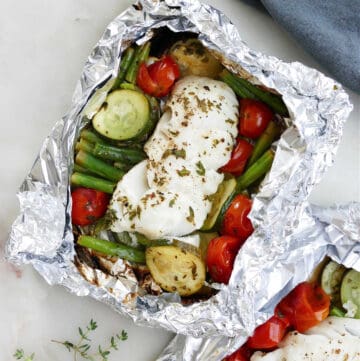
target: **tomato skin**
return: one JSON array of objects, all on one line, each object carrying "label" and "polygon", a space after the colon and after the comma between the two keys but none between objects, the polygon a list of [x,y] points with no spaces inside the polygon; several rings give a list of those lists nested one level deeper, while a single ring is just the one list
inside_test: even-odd
[{"label": "tomato skin", "polygon": [[243,172],[247,162],[251,155],[253,150],[253,145],[243,139],[239,139],[237,144],[233,151],[230,159],[228,163],[221,168],[221,172],[230,173],[236,176],[240,176]]},{"label": "tomato skin", "polygon": [[239,349],[229,356],[228,356],[221,361],[250,361],[251,356],[253,352],[247,345],[247,344],[244,345],[239,348]]},{"label": "tomato skin", "polygon": [[241,241],[235,237],[229,236],[221,236],[215,238],[211,240],[208,246],[206,260],[208,271],[210,275],[214,281],[227,284],[230,278],[232,271],[235,258],[241,245]]},{"label": "tomato skin", "polygon": [[253,227],[251,222],[248,217],[247,217],[251,209],[252,205],[252,201],[246,196],[242,194],[238,194],[234,199],[225,213],[223,221],[221,230],[221,234],[232,236],[238,238],[242,243],[251,235],[253,231]]},{"label": "tomato skin", "polygon": [[319,285],[309,282],[304,282],[300,284],[293,290],[281,301],[277,307],[276,312],[279,312],[289,319],[290,325],[300,332],[304,332],[315,326],[322,321],[328,316],[330,308],[330,298]]},{"label": "tomato skin", "polygon": [[109,201],[109,195],[103,192],[91,189],[80,187],[72,191],[72,223],[76,225],[82,226],[89,225],[93,223],[98,219],[102,217],[106,212]]},{"label": "tomato skin", "polygon": [[272,111],[267,105],[260,101],[252,99],[241,99],[240,102],[239,132],[242,136],[254,139],[258,138],[262,134],[266,128],[268,124],[274,117],[274,115]]},{"label": "tomato skin", "polygon": [[171,88],[175,82],[180,76],[180,71],[178,66],[173,59],[169,56],[164,56],[159,60],[155,62],[147,67],[144,62],[140,65],[137,77],[137,85],[146,93],[153,96],[158,97],[162,97],[166,95],[170,92]]},{"label": "tomato skin", "polygon": [[250,337],[247,342],[248,346],[253,349],[262,350],[272,349],[278,346],[279,342],[282,340],[285,335],[288,326],[288,322],[276,316],[272,316],[269,320],[255,329],[253,336]]}]

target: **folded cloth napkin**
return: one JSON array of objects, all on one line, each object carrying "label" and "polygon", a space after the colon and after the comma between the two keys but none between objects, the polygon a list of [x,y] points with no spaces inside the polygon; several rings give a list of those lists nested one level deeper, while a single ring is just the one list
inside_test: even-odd
[{"label": "folded cloth napkin", "polygon": [[[360,94],[360,0],[261,0],[262,4],[274,19],[285,29],[315,58],[341,83]],[[259,5],[259,1],[253,0],[244,0],[245,2]]]}]

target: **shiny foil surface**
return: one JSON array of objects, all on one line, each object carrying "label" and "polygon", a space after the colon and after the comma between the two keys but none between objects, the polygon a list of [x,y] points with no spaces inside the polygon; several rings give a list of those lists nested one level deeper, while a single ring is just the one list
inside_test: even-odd
[{"label": "shiny foil surface", "polygon": [[[315,221],[305,213],[307,196],[326,170],[332,163],[342,134],[343,125],[352,108],[347,95],[339,84],[315,70],[298,63],[287,63],[252,50],[242,41],[236,28],[223,13],[196,0],[142,0],[135,6],[131,7],[111,22],[88,58],[74,94],[71,109],[63,119],[57,122],[44,143],[31,171],[27,176],[19,191],[20,213],[12,227],[7,247],[7,258],[14,263],[31,263],[49,284],[61,284],[76,295],[92,297],[113,307],[116,311],[129,316],[139,324],[162,327],[175,332],[195,336],[236,336],[246,338],[256,326],[268,318],[280,296],[290,290],[304,273],[315,265],[320,255],[311,244],[304,244],[302,252],[307,252],[306,263],[294,268],[299,252],[294,252],[296,235]],[[73,149],[80,130],[84,127],[104,99],[117,73],[122,52],[132,42],[142,43],[152,37],[152,29],[166,26],[174,32],[188,31],[198,34],[200,40],[222,58],[229,69],[282,94],[290,115],[286,122],[288,127],[279,140],[273,166],[254,200],[251,218],[257,229],[239,252],[229,286],[222,286],[219,293],[206,301],[184,306],[177,295],[164,293],[159,296],[146,295],[136,282],[126,263],[120,260],[111,266],[111,275],[76,262],[71,222],[71,203],[69,177],[73,166]],[[79,272],[80,267],[87,280]],[[313,241],[317,235],[308,238]]]},{"label": "shiny foil surface", "polygon": [[[326,208],[315,206],[308,207],[305,212],[306,216],[299,221],[303,224],[303,230],[296,234],[291,243],[291,249],[287,250],[284,255],[291,253],[291,263],[294,269],[293,277],[289,280],[290,286],[286,285],[275,297],[278,301],[298,283],[302,282],[307,280],[318,263],[327,256],[349,268],[353,268],[360,272],[360,203],[354,203]],[[221,336],[209,338],[197,338],[189,336],[176,335],[156,361],[219,361],[237,349],[245,342],[246,338],[241,336],[232,338]],[[280,259],[272,265],[276,267],[282,267],[286,264]],[[274,306],[278,302],[269,301]],[[291,273],[285,269],[285,275]],[[264,272],[263,276],[269,279]]]}]

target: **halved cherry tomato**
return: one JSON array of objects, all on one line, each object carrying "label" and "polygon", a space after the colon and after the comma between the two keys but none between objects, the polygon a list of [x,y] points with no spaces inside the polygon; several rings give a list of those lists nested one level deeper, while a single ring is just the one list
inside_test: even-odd
[{"label": "halved cherry tomato", "polygon": [[227,236],[221,236],[215,238],[211,240],[208,246],[206,260],[207,267],[210,275],[214,281],[227,284],[230,278],[232,271],[235,258],[241,245],[241,241],[235,237]]},{"label": "halved cherry tomato", "polygon": [[109,195],[103,192],[92,189],[84,188],[80,187],[75,189],[72,193],[72,223],[76,225],[82,226],[89,225],[93,223],[98,219],[102,217],[106,212],[109,201]]},{"label": "halved cherry tomato", "polygon": [[241,245],[253,232],[253,227],[251,222],[248,217],[247,217],[251,209],[252,205],[252,201],[246,196],[242,194],[238,194],[234,199],[225,213],[223,221],[221,230],[221,234],[233,236],[237,238],[241,241]]},{"label": "halved cherry tomato", "polygon": [[239,132],[242,136],[254,139],[258,138],[262,134],[266,128],[268,124],[274,117],[274,115],[270,108],[267,105],[260,101],[252,99],[241,99],[240,102]]},{"label": "halved cherry tomato", "polygon": [[247,345],[247,344],[244,345],[239,348],[239,349],[229,356],[228,356],[221,361],[250,361],[251,356],[253,352]]},{"label": "halved cherry tomato", "polygon": [[318,284],[308,282],[304,282],[300,284],[283,299],[276,308],[276,313],[280,312],[284,316],[289,319],[291,325],[299,332],[304,332],[315,326],[322,321],[328,316],[330,307],[330,298]]},{"label": "halved cherry tomato", "polygon": [[272,349],[278,346],[279,342],[282,340],[285,335],[288,326],[288,322],[282,318],[276,317],[278,316],[273,316],[266,322],[255,329],[253,336],[248,339],[247,343],[250,348],[260,350]]},{"label": "halved cherry tomato", "polygon": [[239,139],[237,144],[233,151],[229,162],[220,169],[223,173],[224,172],[230,173],[236,176],[240,176],[243,172],[246,165],[247,161],[251,155],[253,150],[253,145],[243,139]]},{"label": "halved cherry tomato", "polygon": [[162,97],[166,95],[170,92],[171,88],[175,82],[180,76],[180,71],[178,66],[173,59],[169,56],[164,56],[159,60],[148,66],[144,63],[140,64],[140,65],[137,77],[137,85],[146,93],[150,95],[158,97]]}]

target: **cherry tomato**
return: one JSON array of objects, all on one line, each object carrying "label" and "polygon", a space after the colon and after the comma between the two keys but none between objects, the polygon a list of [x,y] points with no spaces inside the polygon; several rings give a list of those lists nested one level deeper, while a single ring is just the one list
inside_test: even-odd
[{"label": "cherry tomato", "polygon": [[253,147],[250,143],[243,139],[239,139],[237,144],[233,151],[229,162],[220,169],[223,172],[230,173],[236,176],[240,176],[243,172],[246,164],[253,151]]},{"label": "cherry tomato", "polygon": [[281,301],[277,307],[276,312],[280,313],[289,319],[291,326],[300,332],[304,332],[318,324],[328,316],[330,307],[330,298],[318,284],[308,282],[304,282],[300,284]]},{"label": "cherry tomato", "polygon": [[218,282],[227,284],[230,278],[232,271],[235,258],[241,245],[241,241],[235,237],[229,236],[221,236],[215,238],[211,240],[208,246],[207,253],[206,262],[209,274],[215,282]]},{"label": "cherry tomato", "polygon": [[253,231],[253,227],[248,217],[247,217],[251,209],[252,202],[246,195],[238,194],[234,199],[227,210],[224,216],[221,232],[221,234],[228,235],[238,238],[241,242],[241,244],[251,235]]},{"label": "cherry tomato", "polygon": [[273,316],[266,322],[255,329],[253,336],[248,339],[247,343],[250,348],[259,350],[272,349],[278,346],[279,342],[282,340],[285,335],[288,326],[288,322],[276,316]]},{"label": "cherry tomato", "polygon": [[89,225],[93,223],[98,219],[102,217],[106,212],[109,201],[109,195],[103,192],[92,189],[84,188],[80,187],[75,189],[72,193],[72,220],[73,224],[81,226]]},{"label": "cherry tomato", "polygon": [[242,136],[254,139],[258,138],[262,134],[266,128],[269,122],[273,119],[274,115],[270,108],[267,105],[260,101],[251,99],[241,99],[240,102],[239,132]]},{"label": "cherry tomato", "polygon": [[253,352],[246,344],[242,346],[239,349],[229,356],[228,356],[224,359],[221,361],[250,361],[251,356]]},{"label": "cherry tomato", "polygon": [[140,64],[140,65],[137,77],[137,85],[146,93],[150,95],[158,97],[162,97],[166,95],[170,92],[171,88],[176,80],[180,75],[180,71],[178,66],[173,59],[169,56],[164,56],[159,60],[148,66],[144,63]]}]

